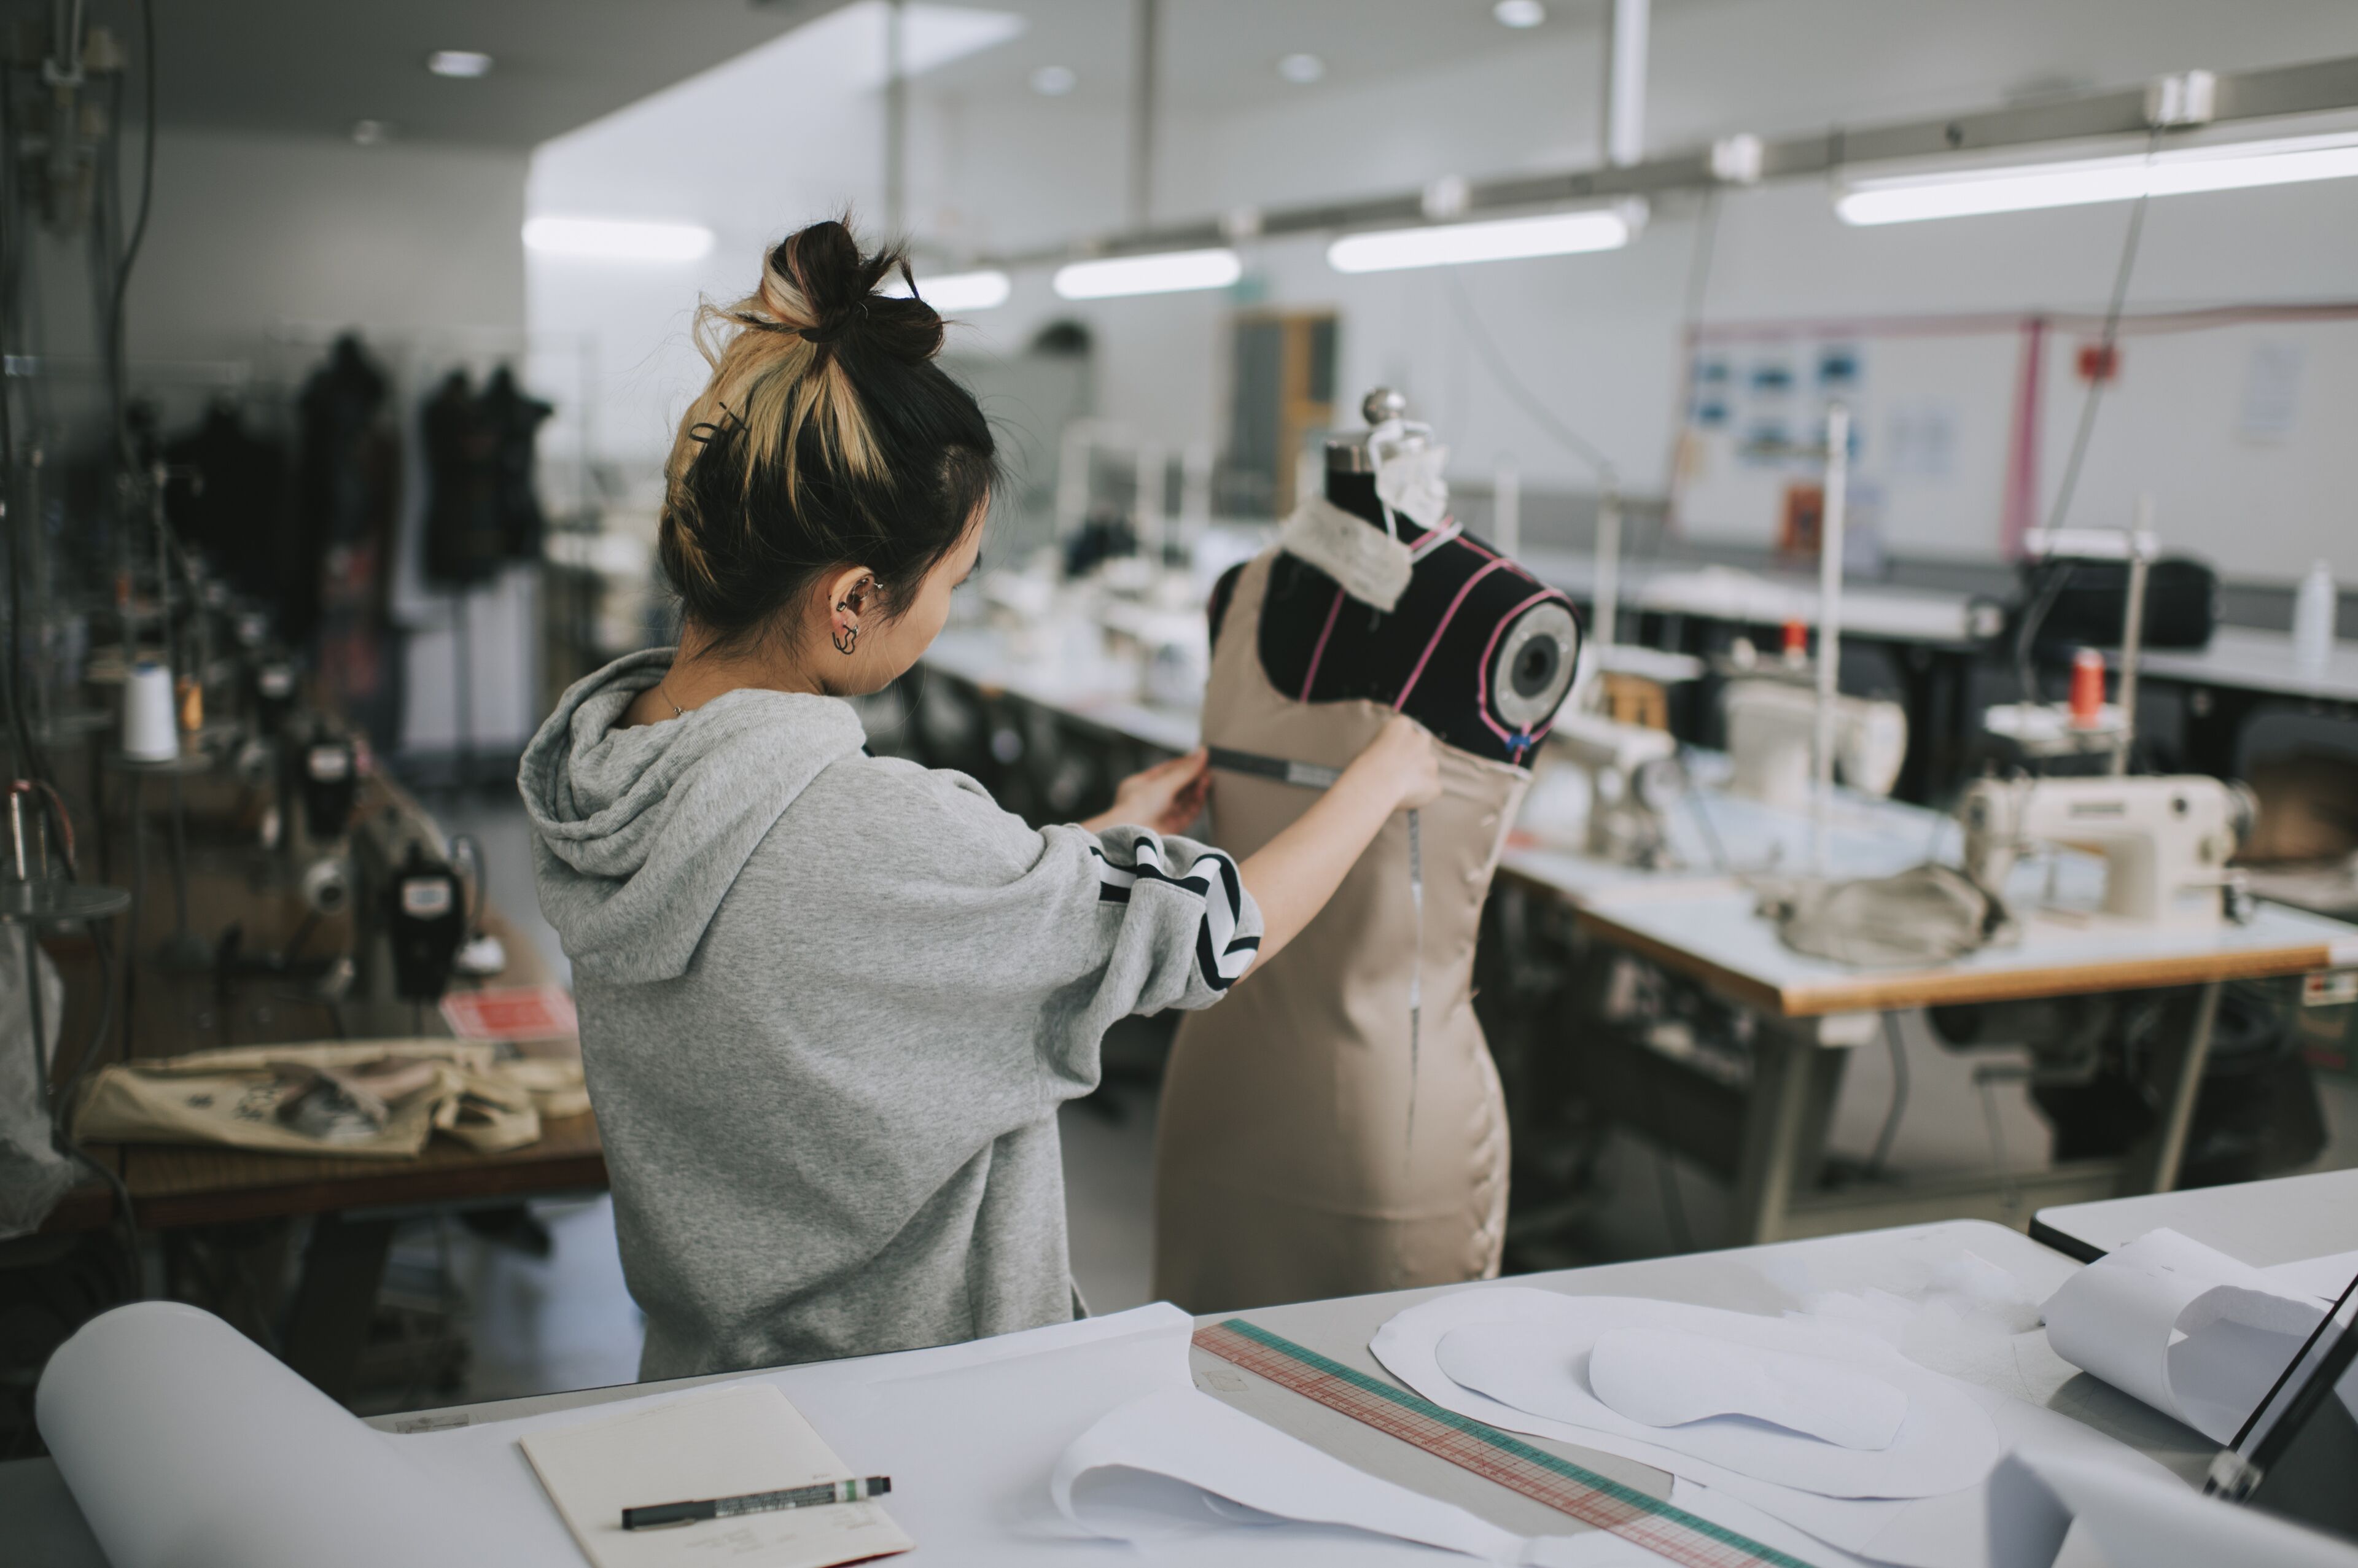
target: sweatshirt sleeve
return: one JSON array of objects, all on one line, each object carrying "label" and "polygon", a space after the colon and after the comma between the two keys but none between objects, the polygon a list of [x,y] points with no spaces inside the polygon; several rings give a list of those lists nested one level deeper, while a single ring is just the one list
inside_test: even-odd
[{"label": "sweatshirt sleeve", "polygon": [[1044,1072],[1052,1099],[1087,1093],[1097,1083],[1098,1042],[1122,1016],[1212,1006],[1247,971],[1260,943],[1261,917],[1228,854],[1191,839],[1125,825],[1099,833],[1066,824],[1034,830],[964,774],[862,756],[830,767],[780,824],[786,834],[757,874],[782,880],[758,895],[769,907],[796,910],[792,969],[822,992],[861,990],[890,976],[861,1028],[901,1034],[914,1058],[932,1057],[977,1093],[991,1093],[972,1072],[1002,1086]]},{"label": "sweatshirt sleeve", "polygon": [[1192,840],[1136,827],[1116,826],[1087,846],[1096,871],[1099,903],[1120,912],[1108,960],[1108,984],[1138,993],[1130,1012],[1206,1008],[1219,999],[1250,965],[1260,943],[1261,918],[1241,881],[1237,865],[1226,852]]}]

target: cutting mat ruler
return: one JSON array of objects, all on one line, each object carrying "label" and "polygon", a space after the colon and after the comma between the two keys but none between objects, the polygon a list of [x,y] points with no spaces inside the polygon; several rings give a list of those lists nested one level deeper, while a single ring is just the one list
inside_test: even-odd
[{"label": "cutting mat ruler", "polygon": [[1414,1394],[1318,1354],[1238,1318],[1196,1330],[1193,1344],[1204,1351],[1599,1530],[1620,1536],[1684,1568],[1812,1568],[1807,1563],[1523,1442],[1486,1423],[1455,1414]]}]

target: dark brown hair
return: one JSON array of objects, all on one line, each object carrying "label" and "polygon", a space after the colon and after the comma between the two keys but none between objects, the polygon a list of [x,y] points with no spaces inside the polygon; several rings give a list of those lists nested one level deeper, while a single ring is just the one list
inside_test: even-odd
[{"label": "dark brown hair", "polygon": [[[945,338],[942,319],[919,297],[903,252],[892,246],[864,254],[845,221],[826,221],[795,232],[768,254],[758,289],[734,305],[701,307],[695,337],[713,370],[708,384],[683,417],[668,463],[659,557],[687,618],[722,646],[742,646],[776,628],[813,581],[829,569],[858,564],[874,574],[882,613],[897,614],[918,582],[955,547],[988,499],[997,473],[994,438],[974,398],[935,362]],[[876,292],[897,273],[907,295]]]}]

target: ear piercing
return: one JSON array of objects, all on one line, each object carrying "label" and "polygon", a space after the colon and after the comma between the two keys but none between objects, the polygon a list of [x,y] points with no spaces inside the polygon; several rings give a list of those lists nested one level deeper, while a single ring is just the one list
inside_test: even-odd
[{"label": "ear piercing", "polygon": [[[856,622],[838,622],[831,639],[838,653],[848,656],[854,652],[860,628]],[[865,589],[873,585],[873,577],[864,577],[844,601],[839,601],[835,610],[839,616],[854,612]]]}]

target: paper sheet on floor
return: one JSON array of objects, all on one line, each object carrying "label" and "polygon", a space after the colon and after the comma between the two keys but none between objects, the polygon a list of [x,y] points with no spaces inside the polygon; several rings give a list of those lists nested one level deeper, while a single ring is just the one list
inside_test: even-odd
[{"label": "paper sheet on floor", "polygon": [[[1756,1479],[1661,1445],[1531,1414],[1458,1385],[1440,1368],[1435,1350],[1442,1337],[1463,1323],[1525,1315],[1550,1318],[1558,1311],[1544,1300],[1554,1292],[1500,1285],[1466,1288],[1398,1314],[1379,1330],[1369,1346],[1384,1367],[1422,1397],[1459,1413],[1506,1430],[1554,1439],[1651,1465],[1789,1523],[1818,1541],[1876,1562],[1916,1568],[2009,1568],[2007,1561],[1992,1557],[1985,1483],[1912,1500],[1832,1498]],[[2156,1462],[2071,1419],[1986,1389],[1958,1384],[1990,1420],[2003,1446],[2034,1444],[2098,1463],[2115,1465],[2179,1484]]]},{"label": "paper sheet on floor", "polygon": [[2286,1292],[2264,1273],[2172,1230],[2156,1229],[2072,1275],[2043,1306],[2050,1343],[2062,1358],[2223,1444],[2228,1443],[2322,1317],[2325,1306],[2313,1297]]}]

